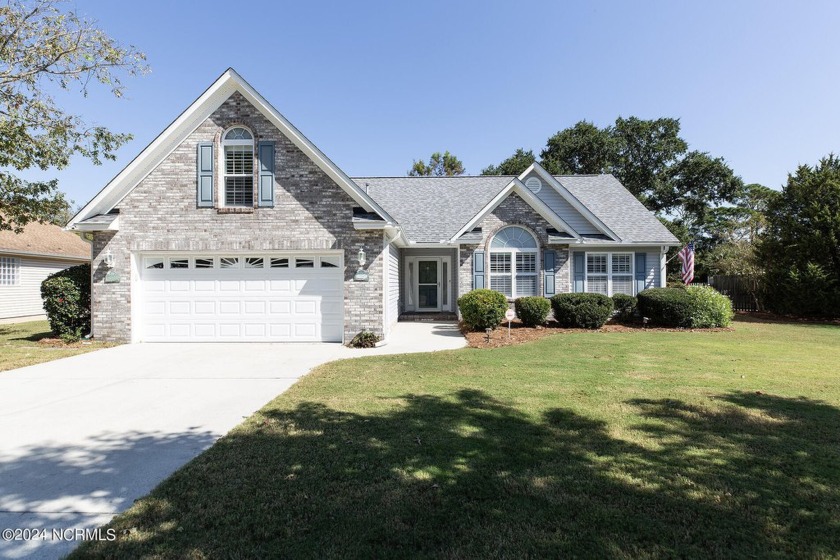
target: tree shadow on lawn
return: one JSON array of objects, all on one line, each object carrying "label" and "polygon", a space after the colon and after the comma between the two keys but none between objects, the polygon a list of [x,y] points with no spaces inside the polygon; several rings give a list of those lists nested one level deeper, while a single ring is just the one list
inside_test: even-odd
[{"label": "tree shadow on lawn", "polygon": [[814,557],[840,554],[840,448],[840,409],[817,401],[735,393],[718,397],[708,408],[673,400],[636,400],[626,403],[638,414],[632,442],[611,436],[606,424],[564,409],[553,409],[536,420],[479,391],[464,390],[445,398],[408,394],[391,413],[367,416],[333,410],[320,404],[304,403],[290,410],[268,407],[174,476],[112,525],[131,534],[111,543],[88,543],[78,556],[134,557],[155,554],[170,557],[628,557]]},{"label": "tree shadow on lawn", "polygon": [[0,326],[0,337],[8,337],[16,334],[21,335],[27,334],[27,336],[19,336],[12,338],[8,338],[8,341],[22,341],[37,342],[42,339],[54,337],[55,335],[48,329],[42,332],[29,334],[28,331],[17,328],[13,325],[7,326]]}]

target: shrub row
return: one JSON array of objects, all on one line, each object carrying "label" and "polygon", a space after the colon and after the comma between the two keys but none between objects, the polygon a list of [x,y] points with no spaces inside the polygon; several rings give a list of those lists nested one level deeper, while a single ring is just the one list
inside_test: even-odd
[{"label": "shrub row", "polygon": [[708,286],[690,286],[686,288],[679,287],[667,288],[652,288],[638,293],[638,310],[641,315],[649,319],[653,324],[667,327],[700,328],[725,327],[730,325],[734,314],[730,299]]}]

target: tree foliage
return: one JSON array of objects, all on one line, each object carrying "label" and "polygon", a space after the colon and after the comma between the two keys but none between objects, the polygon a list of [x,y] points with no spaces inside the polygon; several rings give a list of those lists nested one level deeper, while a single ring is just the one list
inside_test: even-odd
[{"label": "tree foliage", "polygon": [[438,152],[433,153],[427,164],[422,160],[414,160],[411,168],[408,172],[408,176],[457,176],[465,173],[465,169],[462,162],[447,150],[442,154]]},{"label": "tree foliage", "polygon": [[519,175],[535,162],[536,158],[532,150],[525,151],[523,148],[518,148],[513,155],[503,161],[497,166],[491,165],[482,170],[481,175]]},{"label": "tree foliage", "polygon": [[547,140],[546,148],[541,152],[541,164],[546,170],[555,175],[570,174],[589,174],[610,173],[616,161],[617,152],[615,139],[610,128],[600,129],[592,123],[585,121],[580,121],[572,127],[558,132]]},{"label": "tree foliage", "polygon": [[104,127],[89,124],[80,115],[69,113],[59,106],[49,91],[77,89],[85,97],[91,84],[98,83],[107,87],[115,97],[122,97],[124,89],[120,76],[147,72],[144,55],[131,46],[124,47],[91,22],[73,12],[60,9],[60,0],[12,0],[0,7],[0,170],[0,229],[19,229],[31,221],[49,221],[66,210],[68,202],[58,190],[56,181],[31,182],[23,180],[14,173],[30,169],[62,169],[68,165],[72,156],[79,155],[99,165],[104,159],[113,160],[115,150],[131,138],[129,134],[113,132]]},{"label": "tree foliage", "polygon": [[803,314],[840,315],[840,158],[831,154],[814,166],[802,165],[791,175],[781,193],[769,200],[764,231],[760,235],[758,250],[760,257],[767,267],[769,297],[771,305],[779,311]]}]

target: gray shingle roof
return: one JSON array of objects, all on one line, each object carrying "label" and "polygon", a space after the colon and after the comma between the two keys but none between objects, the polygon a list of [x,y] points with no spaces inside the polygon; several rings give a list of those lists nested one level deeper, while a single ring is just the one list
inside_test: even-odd
[{"label": "gray shingle roof", "polygon": [[358,185],[367,191],[370,196],[398,221],[410,241],[424,243],[436,243],[443,240],[448,241],[502,190],[511,181],[511,177],[495,176],[462,177],[374,177],[352,178]]},{"label": "gray shingle roof", "polygon": [[[457,177],[364,177],[352,179],[398,221],[410,242],[435,243],[450,239],[499,193],[512,180],[513,176],[461,176]],[[676,239],[613,175],[575,175],[556,177],[563,186],[624,241],[654,243],[677,243]]]},{"label": "gray shingle roof", "polygon": [[623,240],[633,242],[674,243],[679,242],[653,214],[611,174],[602,175],[576,175],[555,177],[559,182],[605,224]]}]

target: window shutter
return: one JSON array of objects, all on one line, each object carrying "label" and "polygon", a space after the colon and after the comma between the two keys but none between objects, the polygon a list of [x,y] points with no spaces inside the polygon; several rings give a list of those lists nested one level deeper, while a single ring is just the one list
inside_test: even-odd
[{"label": "window shutter", "polygon": [[556,292],[555,279],[556,267],[555,269],[556,255],[555,251],[547,250],[543,252],[544,288],[544,297],[552,297]]},{"label": "window shutter", "polygon": [[647,267],[646,262],[646,253],[638,252],[635,255],[635,274],[636,292],[637,294],[646,288]]},{"label": "window shutter", "polygon": [[213,143],[199,143],[197,149],[197,206],[202,207],[213,207],[214,192],[214,159],[213,155],[214,149]]},{"label": "window shutter", "polygon": [[473,289],[481,289],[485,288],[485,252],[477,250],[473,254]]},{"label": "window shutter", "polygon": [[574,288],[574,292],[579,293],[584,291],[585,267],[586,266],[585,259],[585,252],[574,252],[573,255]]},{"label": "window shutter", "polygon": [[259,196],[258,205],[261,207],[270,207],[274,205],[274,161],[275,147],[274,142],[259,142],[258,148],[259,168]]}]

